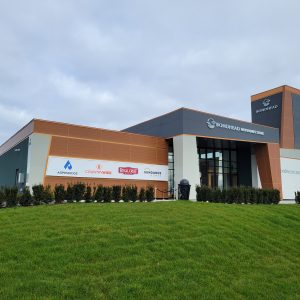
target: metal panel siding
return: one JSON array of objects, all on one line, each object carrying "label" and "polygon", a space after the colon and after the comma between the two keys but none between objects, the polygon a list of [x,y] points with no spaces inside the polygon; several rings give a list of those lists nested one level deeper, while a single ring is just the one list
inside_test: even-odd
[{"label": "metal panel siding", "polygon": [[[268,142],[275,143],[279,143],[279,133],[278,129],[241,121],[193,110],[183,108],[173,112],[126,129],[124,131],[132,132],[142,134],[147,134],[159,136],[167,138],[178,135],[185,134],[227,139],[238,139],[246,141]],[[213,129],[208,128],[207,124],[208,118],[213,118],[215,121],[232,125],[264,132],[263,136],[240,131],[235,131],[217,127]]]},{"label": "metal panel siding", "polygon": [[170,137],[175,136],[183,132],[183,116],[182,118],[183,113],[182,109],[181,109],[153,119],[139,124],[128,128],[122,131],[134,133],[149,135],[163,137]]},{"label": "metal panel siding", "polygon": [[[28,138],[16,145],[10,150],[0,156],[0,186],[14,186],[15,184],[16,169],[19,169],[19,172],[24,174],[26,177],[27,167],[28,145]],[[15,151],[15,149],[20,149],[19,151]]]},{"label": "metal panel siding", "polygon": [[[258,125],[228,118],[224,117],[216,116],[211,114],[198,112],[191,110],[184,110],[183,117],[183,134],[190,134],[211,137],[227,139],[238,139],[246,141],[271,142],[278,143],[279,139],[279,133],[277,129]],[[263,136],[240,131],[229,130],[224,128],[216,127],[212,129],[207,126],[207,122],[209,118],[211,118],[218,122],[253,130],[261,131],[265,132]]]},{"label": "metal panel siding", "polygon": [[34,125],[34,121],[31,121],[21,129],[14,135],[8,140],[4,143],[5,144],[0,145],[0,156],[24,140],[33,132]]},{"label": "metal panel siding", "polygon": [[[281,123],[282,101],[282,92],[277,94],[265,97],[259,100],[257,100],[251,103],[252,119],[253,122],[259,124],[269,126],[276,128],[281,128]],[[277,105],[279,107],[278,108],[261,112],[257,113],[256,112],[256,111],[261,109],[266,108],[263,104],[264,99],[269,99],[271,103],[267,106],[273,106]]]},{"label": "metal panel siding", "polygon": [[292,94],[292,102],[293,110],[294,128],[294,132],[295,148],[300,149],[300,95]]}]

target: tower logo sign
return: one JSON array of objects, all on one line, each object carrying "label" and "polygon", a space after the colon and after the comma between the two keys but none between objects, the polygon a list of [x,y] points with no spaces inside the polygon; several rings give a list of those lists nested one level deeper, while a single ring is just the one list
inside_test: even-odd
[{"label": "tower logo sign", "polygon": [[263,108],[258,109],[257,108],[256,113],[260,113],[276,109],[278,108],[278,105],[277,104],[273,105],[271,105],[271,100],[268,98],[267,98],[262,101]]}]

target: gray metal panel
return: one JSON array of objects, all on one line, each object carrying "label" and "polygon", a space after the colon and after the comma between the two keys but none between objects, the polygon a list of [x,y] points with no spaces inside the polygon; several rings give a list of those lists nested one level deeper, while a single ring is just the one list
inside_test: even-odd
[{"label": "gray metal panel", "polygon": [[175,111],[159,117],[150,120],[136,125],[128,128],[122,131],[140,134],[162,137],[170,137],[175,136],[183,132],[183,113],[182,109],[180,109]]},{"label": "gray metal panel", "polygon": [[282,99],[282,93],[278,93],[271,96],[266,97],[256,101],[251,102],[252,118],[252,122],[259,124],[273,127],[281,129],[281,121]]},{"label": "gray metal panel", "polygon": [[0,186],[6,186],[10,187],[15,185],[16,169],[19,169],[19,172],[26,175],[27,167],[28,142],[28,138],[16,145],[10,150],[6,152],[0,156]]},{"label": "gray metal panel", "polygon": [[[187,134],[217,138],[238,139],[247,141],[270,142],[279,143],[279,131],[278,129],[241,121],[192,110],[183,108],[173,112],[126,129],[124,131],[142,134],[164,137],[165,138],[183,134]],[[215,122],[239,128],[241,130],[234,130],[222,127],[224,128],[216,126],[210,129],[207,123],[209,119],[213,119]],[[264,133],[264,135],[260,135],[244,131],[244,129],[249,130],[259,131]]]},{"label": "gray metal panel", "polygon": [[4,144],[0,145],[0,156],[18,144],[26,138],[33,132],[34,128],[34,120],[32,120],[9,139]]},{"label": "gray metal panel", "polygon": [[300,95],[294,94],[292,94],[292,104],[293,110],[294,128],[294,134],[295,148],[300,149]]},{"label": "gray metal panel", "polygon": [[[211,114],[194,111],[192,110],[184,109],[183,120],[183,133],[187,134],[191,134],[211,137],[231,139],[238,139],[248,141],[268,142],[272,142],[279,143],[279,134],[278,129],[263,126],[255,124],[232,119],[224,117],[216,116]],[[264,135],[259,135],[247,132],[218,127],[213,128],[209,128],[207,123],[209,119],[213,119],[216,122],[226,124],[237,127],[251,130],[260,131],[264,133]]]}]

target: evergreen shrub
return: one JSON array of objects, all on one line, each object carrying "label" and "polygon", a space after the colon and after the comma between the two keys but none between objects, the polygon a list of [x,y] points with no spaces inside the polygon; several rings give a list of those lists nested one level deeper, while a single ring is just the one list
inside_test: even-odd
[{"label": "evergreen shrub", "polygon": [[22,193],[19,198],[19,202],[21,206],[29,206],[33,204],[33,200],[32,196],[28,187],[25,187]]},{"label": "evergreen shrub", "polygon": [[54,198],[56,203],[62,203],[66,198],[66,191],[64,185],[60,184],[61,185],[56,185],[54,191]]},{"label": "evergreen shrub", "polygon": [[150,185],[148,187],[147,185],[146,192],[146,198],[147,202],[150,202],[154,200],[154,187]]}]

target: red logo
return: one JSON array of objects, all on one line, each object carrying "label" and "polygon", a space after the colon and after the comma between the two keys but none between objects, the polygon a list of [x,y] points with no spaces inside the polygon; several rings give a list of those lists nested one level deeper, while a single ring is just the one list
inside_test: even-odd
[{"label": "red logo", "polygon": [[127,175],[133,175],[138,174],[138,168],[124,167],[119,167],[119,173]]}]

